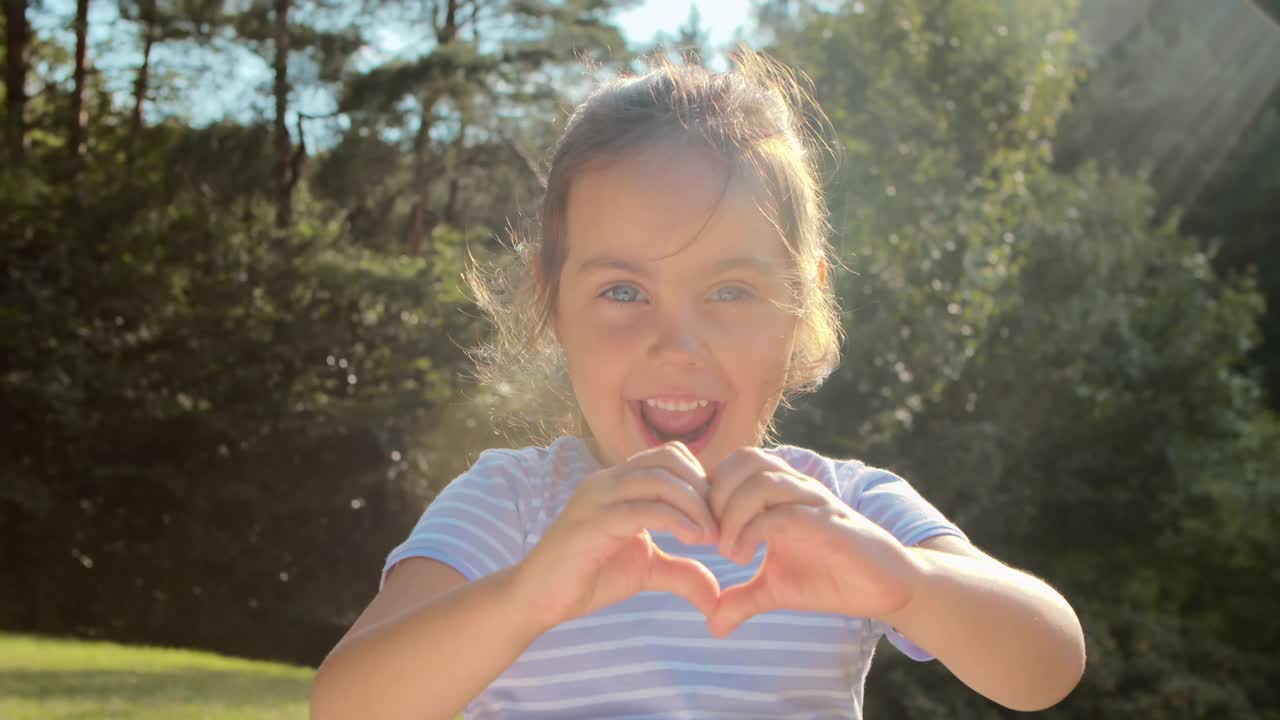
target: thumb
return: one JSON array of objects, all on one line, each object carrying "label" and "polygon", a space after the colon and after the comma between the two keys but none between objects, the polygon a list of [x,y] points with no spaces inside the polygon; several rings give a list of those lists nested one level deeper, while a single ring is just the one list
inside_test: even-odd
[{"label": "thumb", "polygon": [[728,636],[741,624],[756,615],[775,609],[774,605],[770,600],[762,574],[757,574],[748,582],[728,588],[721,593],[714,612],[709,618],[708,626],[713,635],[722,638]]},{"label": "thumb", "polygon": [[643,590],[669,592],[684,598],[708,618],[714,612],[720,592],[719,584],[715,577],[702,563],[688,558],[674,557],[655,547],[650,562],[649,572]]}]

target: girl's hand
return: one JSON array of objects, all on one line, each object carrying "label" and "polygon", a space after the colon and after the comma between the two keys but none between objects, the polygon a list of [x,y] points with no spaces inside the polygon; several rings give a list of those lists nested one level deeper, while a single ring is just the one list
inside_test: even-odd
[{"label": "girl's hand", "polygon": [[714,613],[709,616],[709,629],[720,638],[726,636],[753,615],[777,609],[787,609],[837,613],[854,616],[879,617],[904,607],[910,600],[921,569],[909,552],[895,537],[856,512],[817,481],[794,470],[781,459],[755,448],[744,448],[727,456],[711,473],[710,505],[720,527],[720,554],[739,564],[750,563],[760,542],[767,542],[767,553],[757,574],[748,582],[723,590]]},{"label": "girl's hand", "polygon": [[669,531],[686,544],[709,544],[717,542],[716,523],[707,503],[708,486],[705,472],[695,457],[682,443],[673,442],[635,454],[622,464],[596,472],[583,479],[560,516],[517,568],[516,581],[534,621],[545,630],[620,601],[642,591],[663,591],[680,595],[709,617],[715,608],[720,588],[713,574],[699,562],[666,554],[651,541],[649,529]]}]

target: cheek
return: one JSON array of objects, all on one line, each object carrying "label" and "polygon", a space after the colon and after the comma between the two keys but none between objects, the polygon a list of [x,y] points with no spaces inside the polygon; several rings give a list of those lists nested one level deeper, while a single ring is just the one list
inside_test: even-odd
[{"label": "cheek", "polygon": [[608,322],[588,314],[581,314],[571,319],[565,318],[573,324],[564,328],[568,331],[562,335],[564,352],[571,379],[579,399],[586,400],[602,394],[611,394],[621,381],[624,367],[619,358],[634,354],[634,350],[626,344],[634,342],[635,333],[615,322]]},{"label": "cheek", "polygon": [[794,346],[795,319],[779,311],[773,314],[754,317],[752,322],[742,322],[735,338],[736,356],[735,364],[751,377],[742,377],[746,385],[758,390],[765,397],[779,391],[784,383]]},{"label": "cheek", "polygon": [[796,319],[780,310],[773,309],[752,311],[721,312],[714,323],[718,333],[725,344],[734,346],[738,352],[758,359],[758,364],[771,367],[779,362],[785,364],[790,354]]},{"label": "cheek", "polygon": [[627,313],[604,307],[588,307],[565,313],[562,319],[561,334],[562,346],[568,354],[578,357],[598,357],[618,353],[620,345],[634,340],[637,335],[637,313]]},{"label": "cheek", "polygon": [[605,341],[612,343],[634,337],[645,323],[647,314],[634,309],[593,302],[575,315],[575,329],[588,343],[598,343]]}]

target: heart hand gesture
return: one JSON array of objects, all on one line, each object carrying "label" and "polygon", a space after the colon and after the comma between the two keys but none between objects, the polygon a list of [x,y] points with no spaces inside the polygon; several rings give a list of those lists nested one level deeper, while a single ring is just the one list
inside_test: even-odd
[{"label": "heart hand gesture", "polygon": [[727,456],[710,474],[709,505],[719,525],[721,555],[737,563],[749,563],[761,541],[767,543],[766,556],[757,574],[745,583],[721,590],[716,608],[707,621],[712,633],[723,638],[755,614],[781,609],[837,613],[875,618],[899,609],[910,601],[918,567],[905,547],[889,533],[856,512],[821,483],[794,470],[781,459],[755,448],[744,448]]},{"label": "heart hand gesture", "polygon": [[[624,463],[586,477],[552,527],[522,564],[521,583],[534,616],[545,628],[590,613],[642,591],[666,591],[680,595],[706,615],[710,632],[722,638],[756,614],[783,609],[878,617],[900,609],[909,602],[920,570],[917,561],[892,535],[853,510],[818,481],[797,472],[778,457],[748,446],[730,454],[708,475],[691,452],[680,443],[671,443],[639,453]],[[668,530],[688,544],[717,542],[721,555],[737,563],[749,563],[762,542],[767,544],[766,556],[757,574],[745,583],[721,590],[714,575],[696,560],[668,555],[653,543],[648,529]]]},{"label": "heart hand gesture", "polygon": [[671,443],[638,453],[617,466],[603,469],[584,478],[555,522],[520,565],[517,582],[531,618],[539,627],[548,628],[623,600],[643,591],[671,592],[684,598],[708,617],[713,611],[720,590],[716,579],[708,569],[696,560],[668,555],[652,541],[650,530],[667,530],[686,543],[715,543],[715,524],[706,501],[708,488],[704,471],[692,453],[680,443]]}]

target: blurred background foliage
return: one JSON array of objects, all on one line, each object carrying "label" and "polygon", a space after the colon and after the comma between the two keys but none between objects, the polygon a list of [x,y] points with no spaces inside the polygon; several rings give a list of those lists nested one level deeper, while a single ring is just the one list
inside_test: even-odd
[{"label": "blurred background foliage", "polygon": [[[482,448],[518,440],[495,434],[502,395],[470,382],[466,350],[487,330],[459,280],[467,261],[500,262],[509,229],[520,229],[537,205],[544,157],[567,110],[597,78],[637,64],[613,17],[625,3],[606,0],[452,0],[347,4],[321,0],[122,0],[110,7],[113,51],[94,58],[89,40],[104,1],[6,0],[0,222],[5,261],[0,363],[0,628],[205,648],[317,664],[373,593],[380,564],[436,492]],[[1247,0],[863,0],[845,3],[765,0],[756,3],[752,43],[806,73],[827,116],[827,180],[847,337],[842,368],[781,418],[783,440],[897,469],[993,554],[1050,580],[1078,607],[1090,642],[1090,665],[1082,686],[1049,717],[1280,718],[1273,591],[1278,583],[1280,332],[1280,202],[1280,2]],[[908,719],[1011,716],[961,685],[937,664],[916,665],[886,651],[873,668],[867,713]],[[695,13],[677,36],[654,39],[699,63],[717,59]],[[238,73],[261,86],[246,108],[213,98],[218,78]],[[385,52],[377,40],[391,27],[427,28],[428,41]]]}]

